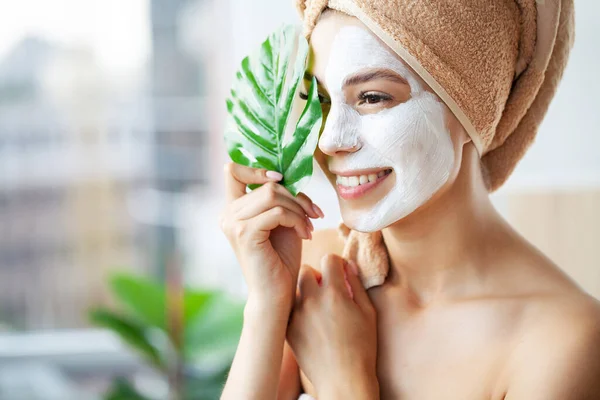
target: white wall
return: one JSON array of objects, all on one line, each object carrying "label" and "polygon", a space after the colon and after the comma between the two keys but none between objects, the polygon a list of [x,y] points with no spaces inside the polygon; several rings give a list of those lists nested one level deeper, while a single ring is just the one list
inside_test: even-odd
[{"label": "white wall", "polygon": [[599,75],[600,57],[600,27],[597,16],[600,15],[600,3],[593,0],[575,0],[576,33],[574,45],[565,74],[535,142],[507,184],[505,191],[545,188],[561,189],[578,186],[600,187],[600,79]]}]

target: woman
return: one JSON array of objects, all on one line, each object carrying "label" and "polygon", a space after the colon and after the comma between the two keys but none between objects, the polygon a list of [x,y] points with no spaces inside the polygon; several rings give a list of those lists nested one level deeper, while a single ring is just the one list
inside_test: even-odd
[{"label": "woman", "polygon": [[[514,28],[504,37],[509,46],[479,62],[476,54],[463,53],[466,62],[451,65],[452,57],[434,67],[426,55],[431,48],[411,49],[406,35],[395,35],[382,19],[392,20],[391,3],[402,9],[399,18],[408,18],[415,7],[425,7],[419,15],[434,16],[432,26],[416,18],[410,31],[417,37],[421,27],[421,46],[436,26],[447,35],[455,21],[442,8],[453,2],[335,1],[301,4],[314,55],[308,73],[318,79],[326,120],[316,155],[321,167],[337,191],[344,223],[356,232],[381,232],[390,266],[384,283],[366,291],[360,281],[369,267],[339,257],[346,243],[334,230],[313,233],[311,219],[323,217],[322,211],[304,194],[294,198],[276,183],[282,175],[228,163],[225,174],[229,201],[221,222],[240,262],[249,290],[241,339],[222,398],[296,399],[303,391],[318,399],[600,399],[600,310],[596,301],[585,294],[549,260],[517,234],[494,209],[487,194],[505,180],[534,134],[564,67],[568,46],[569,2],[561,2],[552,57],[546,59],[548,82],[535,78],[544,27],[539,24],[549,10],[539,8],[542,2],[496,2],[456,1],[454,7],[485,12],[479,20],[468,13],[461,23],[487,26],[486,17],[502,22],[500,29]],[[521,24],[537,4],[537,46],[530,46]],[[481,31],[475,42],[465,44],[460,35],[449,35],[459,46],[488,48],[496,40]],[[462,77],[479,79],[461,94],[465,79],[451,79],[459,68],[464,68]],[[247,195],[246,184],[264,184]],[[517,44],[513,31],[525,36]],[[553,57],[563,51],[562,65]],[[496,63],[492,71],[486,63]]]}]

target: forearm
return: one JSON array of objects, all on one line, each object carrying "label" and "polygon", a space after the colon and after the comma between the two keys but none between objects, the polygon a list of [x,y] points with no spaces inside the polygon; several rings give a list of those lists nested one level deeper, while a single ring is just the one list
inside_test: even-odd
[{"label": "forearm", "polygon": [[276,399],[285,338],[290,308],[286,306],[274,306],[250,298],[244,311],[244,323],[240,340],[221,399]]},{"label": "forearm", "polygon": [[329,385],[321,390],[317,387],[318,395],[318,400],[334,400],[343,399],[364,400],[377,400],[380,398],[379,393],[379,386],[377,376],[367,376],[366,374],[352,378],[348,378],[343,381],[340,379],[335,379],[335,382],[331,381]]},{"label": "forearm", "polygon": [[293,352],[289,345],[285,342],[284,347],[283,356],[281,369],[279,375],[279,381],[277,397],[278,400],[297,400],[301,392],[301,384],[299,368]]}]

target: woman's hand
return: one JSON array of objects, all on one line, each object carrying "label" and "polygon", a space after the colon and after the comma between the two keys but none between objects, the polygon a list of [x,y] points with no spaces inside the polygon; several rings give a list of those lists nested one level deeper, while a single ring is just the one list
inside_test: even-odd
[{"label": "woman's hand", "polygon": [[[282,177],[280,173],[247,167],[234,163],[228,163],[225,167],[225,178],[228,198],[226,206],[221,216],[221,227],[231,244],[241,266],[249,291],[249,303],[258,303],[259,307],[284,307],[289,311],[292,307],[300,264],[301,250],[301,239],[311,239],[313,226],[309,218],[323,217],[322,211],[303,193],[294,198],[284,187],[277,183]],[[258,188],[247,194],[246,189],[247,184],[263,184]]]},{"label": "woman's hand", "polygon": [[[232,163],[226,165],[225,174],[228,202],[221,216],[221,227],[231,243],[241,267],[249,289],[249,296],[244,312],[244,322],[238,346],[221,399],[274,399],[277,393],[286,331],[295,293],[301,254],[301,239],[311,239],[313,227],[308,217],[317,218],[323,214],[306,195],[300,194],[295,198],[282,186],[276,183],[282,178],[280,174],[262,169],[255,169]],[[247,184],[263,184],[258,188],[246,194]]]},{"label": "woman's hand", "polygon": [[365,290],[361,284],[356,271],[356,265],[352,262],[347,263],[340,256],[328,255],[321,260],[321,273],[307,266],[302,267],[299,278],[299,291],[287,332],[287,339],[296,357],[299,366],[314,386],[319,400],[344,398],[361,399],[379,399],[379,391],[376,373],[377,341],[376,326],[376,313]]}]

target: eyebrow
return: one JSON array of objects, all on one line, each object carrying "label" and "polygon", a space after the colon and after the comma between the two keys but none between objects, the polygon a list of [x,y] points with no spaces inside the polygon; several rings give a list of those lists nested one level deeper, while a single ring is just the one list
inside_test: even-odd
[{"label": "eyebrow", "polygon": [[368,82],[369,81],[377,79],[384,79],[392,81],[403,84],[408,84],[407,80],[402,77],[396,73],[390,70],[385,69],[376,70],[357,74],[346,79],[343,84],[344,87]]},{"label": "eyebrow", "polygon": [[[377,70],[371,71],[364,73],[360,73],[350,77],[345,80],[343,84],[344,88],[346,86],[355,85],[368,82],[369,81],[377,79],[384,79],[392,81],[399,83],[408,85],[408,81],[404,78],[396,73],[390,70],[386,69],[381,69]],[[306,71],[303,79],[310,81],[314,76]],[[317,78],[318,85],[322,85],[321,84]]]}]

